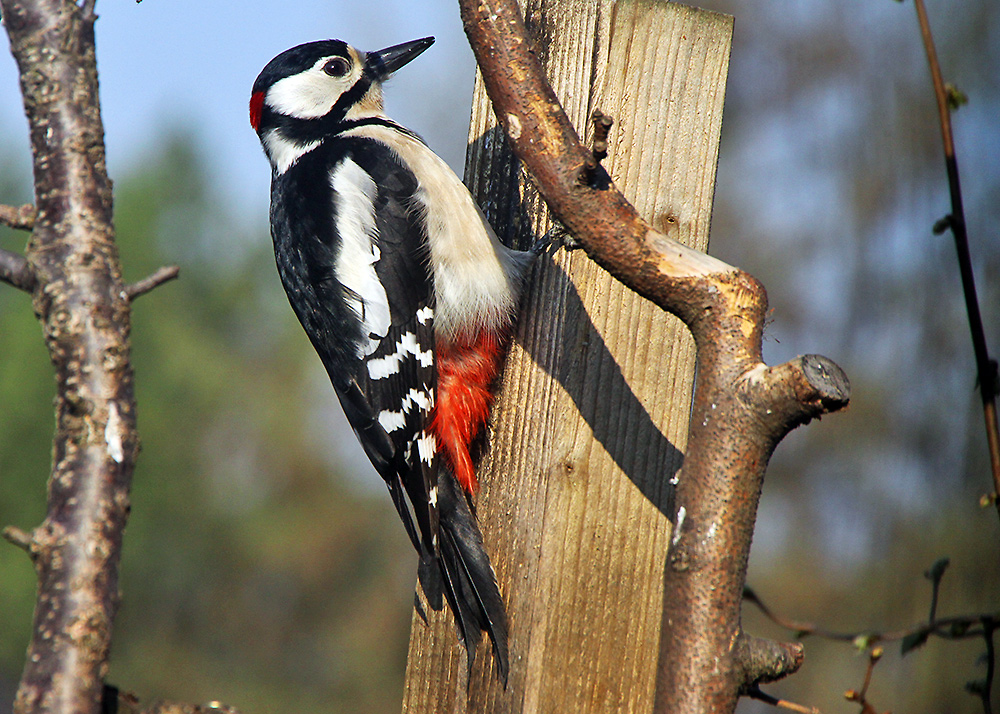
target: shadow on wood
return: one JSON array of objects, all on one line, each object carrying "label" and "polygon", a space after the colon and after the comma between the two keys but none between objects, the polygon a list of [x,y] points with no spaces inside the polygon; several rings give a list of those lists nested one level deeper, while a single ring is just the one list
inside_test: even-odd
[{"label": "shadow on wood", "polygon": [[[494,680],[483,648],[467,685],[452,621],[433,613],[429,627],[415,617],[403,705],[408,712],[650,711],[653,705],[662,603],[664,560],[670,537],[670,480],[679,468],[686,441],[694,366],[694,341],[681,322],[621,285],[580,251],[560,252],[537,267],[507,364],[492,424],[491,445],[480,467],[479,516],[511,618],[511,673],[507,690]],[[574,126],[584,130],[595,108],[615,118],[605,168],[642,215],[702,251],[707,245],[732,20],[668,3],[576,1],[526,5],[527,24],[536,34],[554,87]],[[549,228],[542,201],[495,130],[496,121],[478,82],[465,178],[502,239],[525,245]]]}]

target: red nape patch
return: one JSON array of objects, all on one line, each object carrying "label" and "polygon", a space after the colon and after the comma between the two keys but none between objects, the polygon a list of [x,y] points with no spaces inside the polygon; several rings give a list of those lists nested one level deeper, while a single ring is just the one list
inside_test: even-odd
[{"label": "red nape patch", "polygon": [[250,115],[250,122],[254,130],[259,130],[264,100],[264,93],[260,91],[252,93],[249,105]]},{"label": "red nape patch", "polygon": [[493,400],[490,387],[496,375],[503,345],[498,337],[483,333],[470,341],[461,341],[436,349],[435,360],[438,367],[438,379],[436,401],[430,426],[448,463],[462,487],[471,494],[477,490],[478,484],[469,450],[470,445],[485,424]]}]

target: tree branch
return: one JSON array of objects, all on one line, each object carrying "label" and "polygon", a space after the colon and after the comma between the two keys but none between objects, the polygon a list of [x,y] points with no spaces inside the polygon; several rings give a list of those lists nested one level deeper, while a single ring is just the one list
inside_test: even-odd
[{"label": "tree branch", "polygon": [[731,711],[747,683],[791,673],[795,658],[769,657],[764,662],[750,656],[748,647],[732,647],[741,634],[739,607],[756,510],[766,464],[775,445],[791,428],[846,405],[850,387],[841,369],[825,358],[808,355],[771,369],[761,363],[761,339],[767,305],[763,287],[748,274],[674,240],[677,221],[665,233],[652,228],[619,193],[592,153],[583,146],[548,84],[528,38],[514,0],[461,0],[463,21],[499,121],[516,154],[530,172],[552,211],[593,259],[621,282],[683,320],[692,332],[697,348],[698,368],[687,450],[678,478],[676,523],[667,560],[656,711]]},{"label": "tree branch", "polygon": [[42,326],[57,380],[56,425],[46,519],[31,532],[27,547],[34,557],[39,586],[32,636],[14,707],[17,713],[56,712],[63,714],[94,714],[99,711],[114,619],[118,604],[118,566],[137,446],[132,370],[129,360],[130,315],[114,241],[111,184],[107,177],[98,91],[93,28],[93,0],[80,5],[59,0],[0,0],[0,4],[13,55],[18,65],[33,154],[37,214],[27,257],[35,278],[34,307]]},{"label": "tree branch", "polygon": [[1000,391],[997,362],[990,357],[978,302],[967,231],[950,115],[949,94],[943,79],[935,48],[929,21],[923,0],[913,0],[928,61],[937,104],[951,201],[951,213],[935,227],[935,233],[948,227],[953,232],[977,369],[977,376],[983,408],[995,498],[994,503],[1000,516],[1000,431],[995,400]]},{"label": "tree branch", "polygon": [[33,292],[36,282],[34,272],[26,259],[16,253],[0,248],[0,280],[27,292]]},{"label": "tree branch", "polygon": [[31,535],[14,526],[6,526],[0,534],[3,538],[13,545],[25,551],[34,560],[35,555],[32,551],[32,540]]},{"label": "tree branch", "polygon": [[178,277],[180,270],[179,266],[163,266],[149,276],[127,286],[126,291],[127,298],[131,301],[165,283]]},{"label": "tree branch", "polygon": [[762,684],[778,680],[798,670],[804,659],[804,650],[801,644],[780,643],[744,634],[740,635],[737,642],[737,659],[743,665],[744,681],[740,692],[745,694],[757,688]]},{"label": "tree branch", "polygon": [[749,697],[778,708],[782,708],[802,714],[820,714],[819,708],[813,707],[808,707],[774,697],[764,692],[758,688],[752,688],[745,695]]},{"label": "tree branch", "polygon": [[849,642],[863,649],[881,643],[906,640],[925,639],[931,635],[946,639],[966,639],[984,636],[984,630],[982,625],[985,620],[1000,620],[1000,611],[992,613],[979,613],[938,618],[926,623],[917,624],[903,629],[880,632],[871,630],[855,631],[838,631],[825,628],[811,622],[795,620],[776,613],[748,586],[745,590],[745,601],[753,604],[772,622],[794,633],[797,638],[812,636],[834,641]]},{"label": "tree branch", "polygon": [[0,225],[5,225],[11,228],[22,230],[32,230],[35,220],[35,214],[34,207],[28,203],[19,207],[4,205],[0,205]]}]

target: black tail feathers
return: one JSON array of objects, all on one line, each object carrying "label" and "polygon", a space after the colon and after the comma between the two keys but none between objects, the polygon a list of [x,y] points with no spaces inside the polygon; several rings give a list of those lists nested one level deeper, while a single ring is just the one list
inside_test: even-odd
[{"label": "black tail feathers", "polygon": [[441,610],[443,594],[454,614],[461,638],[467,653],[470,673],[474,661],[476,648],[482,631],[486,631],[491,641],[498,676],[506,687],[508,672],[508,630],[505,609],[477,522],[461,489],[453,475],[445,469],[441,469],[438,481],[440,526],[439,531],[439,557],[432,554],[422,557],[418,572],[419,579],[430,608]]}]

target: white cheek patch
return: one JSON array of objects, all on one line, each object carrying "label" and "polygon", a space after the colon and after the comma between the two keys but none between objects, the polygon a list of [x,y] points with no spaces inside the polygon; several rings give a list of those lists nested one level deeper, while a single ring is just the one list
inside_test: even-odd
[{"label": "white cheek patch", "polygon": [[323,71],[310,70],[299,74],[283,78],[272,85],[266,96],[266,103],[277,113],[301,119],[309,119],[321,117],[328,113],[341,95],[349,86],[337,86]]},{"label": "white cheek patch", "polygon": [[341,96],[357,82],[361,73],[360,65],[356,62],[348,74],[340,78],[328,76],[322,68],[330,58],[322,58],[310,69],[279,80],[273,84],[267,92],[265,101],[269,107],[277,113],[301,119],[312,119],[324,116],[330,111]]}]

